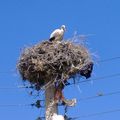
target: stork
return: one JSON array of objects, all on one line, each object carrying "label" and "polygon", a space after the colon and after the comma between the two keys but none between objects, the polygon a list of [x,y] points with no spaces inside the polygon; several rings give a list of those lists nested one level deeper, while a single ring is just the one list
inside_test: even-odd
[{"label": "stork", "polygon": [[50,36],[49,41],[61,41],[63,39],[64,33],[66,30],[65,25],[62,25],[60,28],[53,31]]}]

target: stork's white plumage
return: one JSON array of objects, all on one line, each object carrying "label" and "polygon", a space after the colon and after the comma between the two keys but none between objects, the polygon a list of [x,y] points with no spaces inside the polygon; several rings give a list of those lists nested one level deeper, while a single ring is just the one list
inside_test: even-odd
[{"label": "stork's white plumage", "polygon": [[50,36],[50,39],[48,40],[53,41],[61,41],[63,38],[65,30],[66,32],[65,25],[62,25],[60,29],[57,29],[52,32]]}]

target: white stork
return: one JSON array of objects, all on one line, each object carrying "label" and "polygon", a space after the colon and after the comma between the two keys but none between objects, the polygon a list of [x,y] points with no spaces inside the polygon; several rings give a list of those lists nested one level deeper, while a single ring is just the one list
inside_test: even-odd
[{"label": "white stork", "polygon": [[66,32],[65,25],[63,25],[59,28],[61,29],[57,29],[52,32],[50,36],[49,41],[61,41],[63,38],[65,30]]}]

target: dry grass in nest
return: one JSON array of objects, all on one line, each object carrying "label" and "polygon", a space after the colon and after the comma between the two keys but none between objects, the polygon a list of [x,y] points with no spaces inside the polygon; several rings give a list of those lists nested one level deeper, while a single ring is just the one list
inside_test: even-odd
[{"label": "dry grass in nest", "polygon": [[[28,48],[24,49],[24,50],[21,55],[17,65],[17,67],[23,80],[27,80],[28,81],[32,84],[36,84],[40,86],[42,86],[45,84],[45,80],[50,81],[50,80],[58,82],[56,81],[58,80],[66,80],[70,78],[77,73],[82,74],[80,75],[86,76],[83,74],[87,74],[87,73],[91,66],[89,68],[89,65],[93,65],[91,57],[88,51],[84,46],[80,45],[78,45],[69,41],[53,42],[45,41]],[[90,72],[89,74],[91,74],[91,70]],[[87,71],[84,70],[88,69],[87,70]],[[89,78],[90,75],[88,75]],[[85,66],[88,65],[87,67]]]}]

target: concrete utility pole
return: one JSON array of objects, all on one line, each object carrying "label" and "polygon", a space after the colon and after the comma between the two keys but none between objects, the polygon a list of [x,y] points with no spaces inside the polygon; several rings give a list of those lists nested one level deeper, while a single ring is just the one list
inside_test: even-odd
[{"label": "concrete utility pole", "polygon": [[45,92],[46,106],[46,117],[45,115],[46,120],[51,120],[51,115],[52,117],[53,113],[57,113],[58,111],[58,107],[56,103],[54,101],[55,92],[55,88],[54,85],[52,85],[48,87]]}]

